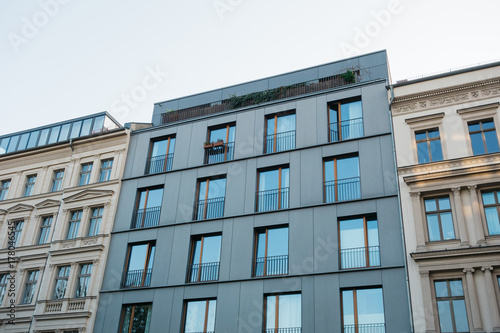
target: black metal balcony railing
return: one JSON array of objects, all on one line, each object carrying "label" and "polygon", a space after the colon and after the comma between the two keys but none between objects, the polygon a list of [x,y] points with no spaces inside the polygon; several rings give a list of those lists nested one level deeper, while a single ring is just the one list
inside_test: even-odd
[{"label": "black metal balcony railing", "polygon": [[337,142],[337,141],[350,139],[362,137],[363,135],[363,118],[357,118],[353,119],[343,121],[331,123],[329,124],[330,134],[330,141],[333,142]]},{"label": "black metal balcony railing", "polygon": [[131,228],[134,229],[143,228],[147,227],[158,226],[160,218],[161,205],[157,207],[152,207],[144,209],[135,210],[133,213],[132,225]]},{"label": "black metal balcony railing", "polygon": [[385,324],[383,323],[376,323],[374,324],[368,324],[348,325],[344,325],[343,328],[343,333],[385,333]]},{"label": "black metal balcony railing", "polygon": [[341,262],[341,269],[357,268],[361,267],[380,266],[380,251],[379,246],[369,246],[371,247],[366,247],[343,249],[340,250]]},{"label": "black metal balcony railing", "polygon": [[266,136],[266,153],[270,153],[283,151],[295,149],[295,130],[290,131],[272,134]]},{"label": "black metal balcony railing", "polygon": [[261,257],[255,259],[255,263],[254,276],[258,277],[262,276],[279,275],[284,275],[288,274],[288,255],[279,255],[281,256]]},{"label": "black metal balcony railing", "polygon": [[195,202],[194,213],[194,220],[209,219],[218,218],[223,216],[224,210],[224,205],[225,197],[219,197],[217,198],[213,198],[205,200],[199,200]]},{"label": "black metal balcony railing", "polygon": [[206,263],[189,265],[187,274],[188,278],[188,282],[216,281],[219,277],[219,262],[213,262],[211,263]]},{"label": "black metal balcony railing", "polygon": [[290,328],[276,328],[266,329],[266,333],[301,333],[301,327],[294,327]]},{"label": "black metal balcony railing", "polygon": [[351,177],[353,178],[348,178],[330,181],[324,182],[324,199],[326,203],[341,201],[352,200],[361,198],[360,177]]},{"label": "black metal balcony railing", "polygon": [[143,270],[134,270],[126,272],[126,273],[124,277],[122,285],[126,288],[133,287],[139,287],[150,286],[152,270],[150,267],[149,269]]},{"label": "black metal balcony railing", "polygon": [[272,210],[285,209],[289,207],[289,187],[283,187],[283,188],[261,191],[256,193],[257,212],[272,211]]},{"label": "black metal balcony railing", "polygon": [[232,160],[234,157],[234,142],[229,142],[225,144],[220,146],[205,149],[205,154],[204,163],[207,164],[217,163]]},{"label": "black metal balcony railing", "polygon": [[202,331],[198,332],[188,331],[183,332],[186,333],[215,333],[215,331]]},{"label": "black metal balcony railing", "polygon": [[154,174],[166,171],[170,171],[172,169],[173,153],[169,154],[151,157],[146,160],[146,163],[145,174]]}]

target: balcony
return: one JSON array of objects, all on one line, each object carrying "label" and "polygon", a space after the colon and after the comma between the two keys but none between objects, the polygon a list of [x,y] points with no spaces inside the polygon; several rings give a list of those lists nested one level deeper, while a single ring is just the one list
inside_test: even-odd
[{"label": "balcony", "polygon": [[133,213],[131,228],[136,229],[149,227],[158,226],[160,218],[161,206],[156,207],[152,207],[144,209],[135,210]]},{"label": "balcony", "polygon": [[288,274],[288,255],[280,255],[282,256],[260,257],[255,259],[255,263],[254,276],[256,277],[278,275],[284,275]]},{"label": "balcony", "polygon": [[330,142],[334,142],[362,137],[364,132],[363,131],[363,118],[354,118],[356,119],[351,119],[339,122],[329,123],[330,138]]},{"label": "balcony", "polygon": [[284,188],[276,189],[261,191],[256,193],[256,200],[257,204],[256,211],[259,212],[269,211],[283,209],[287,209],[289,206],[289,187]]},{"label": "balcony", "polygon": [[172,167],[173,155],[173,153],[169,154],[151,157],[146,160],[145,174],[147,175],[150,174],[154,174],[163,172],[167,171],[171,171]]},{"label": "balcony", "polygon": [[234,142],[229,142],[218,146],[214,146],[205,148],[204,164],[210,164],[233,160],[234,156]]},{"label": "balcony", "polygon": [[195,202],[194,213],[194,220],[211,219],[216,218],[223,217],[225,197],[219,197],[217,198],[213,198],[205,200],[199,200]]},{"label": "balcony", "polygon": [[188,278],[188,282],[194,282],[213,281],[217,281],[219,277],[219,262],[213,262],[211,263],[206,263],[189,265],[187,274]]},{"label": "balcony", "polygon": [[330,181],[324,182],[324,199],[325,203],[329,203],[341,201],[353,200],[361,198],[360,181],[360,177],[351,177],[353,178],[348,178]]},{"label": "balcony", "polygon": [[145,287],[150,286],[152,272],[152,268],[148,268],[150,269],[142,270],[135,270],[129,271],[125,274],[122,282],[122,286],[125,288],[140,287]]},{"label": "balcony", "polygon": [[67,298],[56,300],[43,300],[38,302],[43,305],[35,310],[35,315],[47,315],[67,313],[72,313],[85,311],[89,311],[90,305],[97,298],[94,296],[89,296],[81,298]]},{"label": "balcony", "polygon": [[385,324],[383,323],[379,323],[377,324],[368,324],[348,325],[344,325],[343,328],[343,333],[385,333]]},{"label": "balcony", "polygon": [[266,153],[270,153],[290,150],[295,149],[295,130],[290,131],[272,134],[266,136]]},{"label": "balcony", "polygon": [[301,333],[301,327],[295,327],[291,328],[276,328],[266,329],[265,333]]},{"label": "balcony", "polygon": [[380,251],[379,246],[369,246],[371,247],[366,247],[343,249],[340,250],[341,262],[341,269],[346,269],[366,267],[376,266],[380,266]]}]

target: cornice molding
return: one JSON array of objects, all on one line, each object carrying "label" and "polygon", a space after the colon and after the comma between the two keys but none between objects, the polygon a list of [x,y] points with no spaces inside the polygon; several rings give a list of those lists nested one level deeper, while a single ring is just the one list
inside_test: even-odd
[{"label": "cornice molding", "polygon": [[495,245],[493,246],[486,246],[478,247],[462,248],[441,250],[421,252],[414,252],[410,254],[412,258],[416,261],[426,260],[433,259],[440,259],[450,257],[478,255],[494,254],[496,253],[500,254],[500,245]]},{"label": "cornice molding", "polygon": [[492,109],[496,109],[499,107],[500,103],[498,102],[494,103],[492,103],[483,105],[466,108],[458,109],[456,112],[461,115],[467,113],[481,111]]},{"label": "cornice molding", "polygon": [[405,122],[408,124],[412,124],[426,121],[430,120],[441,119],[444,117],[445,113],[443,112],[439,112],[439,113],[428,115],[410,118],[405,119]]},{"label": "cornice molding", "polygon": [[424,181],[437,180],[441,180],[445,178],[461,177],[469,175],[476,175],[480,173],[493,172],[500,172],[500,162],[492,165],[481,166],[469,167],[457,169],[442,171],[438,171],[430,173],[419,175],[409,176],[403,177],[405,183],[409,184]]}]

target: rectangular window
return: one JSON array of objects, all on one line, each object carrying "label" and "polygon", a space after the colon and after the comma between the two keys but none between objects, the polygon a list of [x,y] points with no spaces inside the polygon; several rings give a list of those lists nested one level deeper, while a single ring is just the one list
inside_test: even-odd
[{"label": "rectangular window", "polygon": [[500,235],[500,219],[499,221],[500,212],[499,191],[495,190],[490,191],[486,191],[482,192],[482,197],[487,226],[489,235]]},{"label": "rectangular window", "polygon": [[265,153],[271,153],[295,149],[295,127],[296,125],[295,114],[276,115],[268,116],[266,119],[265,148]]},{"label": "rectangular window", "polygon": [[288,274],[288,227],[283,227],[281,228],[269,228],[257,230],[255,234],[254,272],[254,276],[258,277],[261,276],[284,275]]},{"label": "rectangular window", "polygon": [[155,243],[146,243],[140,244],[130,245],[128,251],[128,260],[126,264],[126,269],[122,285],[127,288],[130,287],[142,287],[150,285],[155,249]]},{"label": "rectangular window", "polygon": [[449,196],[444,197],[430,198],[423,199],[425,208],[429,241],[435,241],[455,239],[454,227]]},{"label": "rectangular window", "polygon": [[488,119],[486,120],[474,121],[468,123],[468,127],[470,136],[473,153],[475,155],[479,155],[489,153],[499,152],[499,147],[498,140],[493,119]]},{"label": "rectangular window", "polygon": [[64,170],[55,170],[53,174],[52,186],[51,187],[51,192],[55,192],[61,190],[63,179],[64,174]]},{"label": "rectangular window", "polygon": [[288,166],[267,170],[260,171],[258,175],[258,190],[256,196],[256,211],[259,212],[276,210],[281,209],[287,209],[289,206],[289,170]]},{"label": "rectangular window", "polygon": [[74,211],[70,212],[70,218],[69,222],[68,233],[66,239],[73,239],[77,237],[80,223],[81,222],[82,210],[77,210],[79,211]]},{"label": "rectangular window", "polygon": [[84,264],[80,265],[80,272],[77,278],[77,287],[75,295],[76,298],[85,297],[87,296],[88,292],[88,287],[90,279],[92,268],[92,264]]},{"label": "rectangular window", "polygon": [[151,189],[147,189],[139,190],[136,204],[136,208],[133,214],[132,224],[131,229],[139,228],[143,228],[147,227],[156,226],[159,224],[160,216],[163,194],[163,188],[153,188]]},{"label": "rectangular window", "polygon": [[286,294],[284,295],[269,295],[265,297],[264,308],[264,325],[266,333],[301,333],[301,294]]},{"label": "rectangular window", "polygon": [[86,185],[90,183],[91,174],[93,165],[93,163],[87,163],[81,165],[81,168],[79,180],[79,186]]},{"label": "rectangular window", "polygon": [[33,193],[36,180],[37,176],[35,175],[31,175],[26,177],[26,181],[23,195],[24,197],[31,196]]},{"label": "rectangular window", "polygon": [[145,174],[153,174],[168,171],[172,169],[173,156],[174,152],[176,137],[168,137],[168,138],[152,141],[150,148],[149,156],[146,163],[146,167]]},{"label": "rectangular window", "polygon": [[419,163],[427,163],[432,162],[439,161],[443,160],[443,157],[441,145],[439,129],[437,128],[427,130],[415,132],[416,143],[417,145],[418,159]]},{"label": "rectangular window", "polygon": [[385,322],[383,298],[382,288],[373,288],[371,289],[362,289],[342,290],[343,333],[365,333],[369,332],[378,333],[385,333]]},{"label": "rectangular window", "polygon": [[188,282],[214,281],[218,280],[219,274],[219,269],[221,245],[221,235],[214,235],[212,236],[198,236],[193,238],[192,244],[190,264],[188,271]]},{"label": "rectangular window", "polygon": [[10,274],[6,273],[2,273],[4,274],[0,274],[0,304],[2,304],[5,294],[9,280],[8,281]]},{"label": "rectangular window", "polygon": [[42,220],[40,228],[40,232],[38,242],[38,244],[45,244],[48,242],[49,238],[50,230],[53,219],[53,216],[45,216],[47,217],[42,217]]},{"label": "rectangular window", "polygon": [[324,202],[329,203],[341,201],[360,199],[361,197],[359,162],[358,156],[350,156],[346,157],[336,157],[324,160]]},{"label": "rectangular window", "polygon": [[440,328],[440,332],[469,332],[469,328],[466,309],[464,293],[461,280],[444,280],[440,281],[434,281],[438,313]]},{"label": "rectangular window", "polygon": [[6,199],[9,187],[10,187],[11,181],[12,180],[8,179],[0,182],[0,200],[4,200]]},{"label": "rectangular window", "polygon": [[216,304],[216,300],[202,300],[198,301],[190,301],[186,302],[185,308],[184,333],[211,333],[215,332],[215,324]]},{"label": "rectangular window", "polygon": [[53,299],[60,299],[64,298],[66,292],[67,286],[70,270],[70,266],[62,266],[58,268],[58,273],[55,280],[55,286],[54,290]]},{"label": "rectangular window", "polygon": [[[24,225],[24,221],[20,220],[22,221],[16,221],[10,226],[9,227],[9,247],[12,241],[12,243],[14,247],[18,246],[22,230]],[[11,236],[15,238],[12,240]]]},{"label": "rectangular window", "polygon": [[152,308],[152,304],[141,304],[139,305],[124,305],[122,312],[120,328],[119,333],[150,333],[150,325]]},{"label": "rectangular window", "polygon": [[226,186],[226,178],[217,178],[213,179],[198,180],[197,199],[195,203],[194,220],[209,219],[223,217],[224,213],[225,192]]},{"label": "rectangular window", "polygon": [[223,126],[219,126],[209,129],[208,134],[208,139],[205,145],[205,154],[204,163],[206,164],[217,163],[232,160],[234,155],[235,128],[235,124],[228,124]]},{"label": "rectangular window", "polygon": [[28,271],[27,275],[27,279],[25,284],[23,297],[21,303],[22,304],[30,304],[32,303],[35,291],[38,278],[39,272],[38,270],[34,270],[32,271]]},{"label": "rectangular window", "polygon": [[357,99],[344,100],[346,101],[332,102],[328,103],[328,107],[329,111],[328,115],[329,119],[329,138],[330,142],[335,142],[349,139],[358,138],[363,136],[363,127],[362,104],[361,100]]},{"label": "rectangular window", "polygon": [[96,207],[92,209],[92,214],[90,218],[89,225],[88,233],[87,236],[96,236],[99,232],[103,214],[103,211],[104,207]]},{"label": "rectangular window", "polygon": [[107,181],[110,179],[112,170],[113,163],[113,159],[109,159],[101,161],[101,166],[99,176],[99,182]]},{"label": "rectangular window", "polygon": [[380,266],[380,255],[378,229],[378,223],[376,217],[372,216],[339,220],[340,254],[341,269],[347,269],[365,267]]}]

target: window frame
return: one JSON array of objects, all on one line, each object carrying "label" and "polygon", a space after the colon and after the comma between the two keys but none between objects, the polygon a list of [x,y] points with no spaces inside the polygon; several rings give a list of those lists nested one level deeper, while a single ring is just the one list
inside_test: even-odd
[{"label": "window frame", "polygon": [[[25,282],[24,284],[24,288],[20,304],[31,304],[33,301],[40,273],[41,272],[37,269],[33,270],[28,270],[26,276]],[[30,291],[29,302],[27,302],[27,292]],[[34,272],[35,274],[35,279],[33,280],[32,281],[31,276]],[[27,289],[29,285],[30,289]]]},{"label": "window frame", "polygon": [[[48,243],[50,232],[52,225],[52,224],[54,217],[53,215],[47,215],[45,216],[41,216],[40,221],[40,231],[39,231],[37,244],[39,245]],[[45,241],[41,242],[42,238],[43,235],[44,236],[44,240]],[[47,225],[45,222],[47,221],[51,222]]]},{"label": "window frame", "polygon": [[[173,162],[173,156],[175,152],[176,135],[172,134],[164,137],[155,138],[151,139],[149,146],[148,153],[146,161],[145,172],[146,175],[151,174],[157,174],[163,172],[167,172],[172,170]],[[166,154],[163,155],[152,156],[154,146],[157,142],[161,142],[163,141],[167,141],[167,145]],[[162,160],[163,166],[161,171],[157,171],[157,169],[152,167],[152,159],[156,157],[161,157],[159,156],[164,156],[166,157]],[[170,154],[171,143],[173,138],[173,150]]]},{"label": "window frame", "polygon": [[[290,242],[290,230],[289,225],[278,225],[276,226],[270,226],[258,228],[255,228],[254,233],[254,243],[253,258],[252,277],[280,276],[289,275],[289,264]],[[274,256],[268,256],[269,245],[269,230],[273,230],[276,229],[286,229],[287,233],[287,251],[286,258],[281,258],[285,260],[286,272],[275,274],[268,274],[268,258],[272,258]],[[264,246],[265,256],[263,257],[257,257],[258,247],[259,249],[259,242],[258,242],[260,234],[265,234],[265,242]],[[257,275],[257,259],[265,257],[263,264],[263,275]],[[284,256],[283,254],[278,257]]]},{"label": "window frame", "polygon": [[[441,139],[441,135],[439,127],[432,127],[434,128],[429,128],[421,130],[417,130],[414,132],[416,147],[417,145],[417,160],[419,164],[422,164],[435,162],[442,161],[444,157],[443,155]],[[441,159],[434,160],[432,153],[431,141],[439,141],[439,145],[441,157]],[[425,141],[427,149],[426,150],[428,162],[423,161],[422,163],[420,160],[420,156],[418,146],[418,144]],[[438,137],[429,138],[429,132],[438,132]],[[426,139],[417,140],[417,135],[425,133]]]},{"label": "window frame", "polygon": [[[451,196],[447,194],[438,195],[426,196],[422,198],[422,204],[423,212],[425,220],[426,236],[427,241],[432,243],[437,242],[441,242],[454,241],[458,240],[456,232],[456,219]],[[448,239],[444,239],[443,226],[442,227],[441,213],[446,213],[449,212],[451,216],[454,236],[454,238]],[[434,214],[437,216],[439,227],[440,239],[436,240],[431,240],[430,237],[428,215]],[[426,200],[434,200],[436,205],[437,209],[436,211],[427,211],[426,204]],[[439,203],[439,199],[447,198],[450,206],[450,209],[440,209]]]},{"label": "window frame", "polygon": [[[61,190],[62,189],[63,181],[65,170],[63,169],[56,169],[58,170],[54,170],[53,173],[52,182],[50,190],[52,192],[56,192]],[[59,177],[58,175],[61,173],[61,174]]]},{"label": "window frame", "polygon": [[[73,210],[69,211],[69,217],[67,227],[66,240],[74,239],[78,238],[79,231],[82,218],[83,214],[83,210],[81,209],[75,209],[77,210]],[[74,214],[77,214],[75,219],[74,217],[73,219]],[[76,226],[73,228],[71,227]]]},{"label": "window frame", "polygon": [[[269,154],[292,150],[296,149],[296,131],[297,127],[296,110],[292,110],[265,115],[264,138],[264,154]],[[283,117],[289,116],[294,114],[294,129],[283,132],[277,132],[278,122],[278,118]],[[278,150],[277,143],[278,139],[276,135],[286,133],[288,132],[293,132],[292,147],[288,149],[284,149]],[[274,133],[268,135],[268,122],[270,119],[274,119]],[[272,151],[268,151],[268,136],[273,135],[273,147]]]},{"label": "window frame", "polygon": [[[211,136],[212,132],[226,128],[226,134],[221,147],[216,147],[216,146],[205,148],[204,157],[204,164],[212,164],[224,162],[229,161],[234,159],[234,149],[235,141],[229,141],[229,136],[231,128],[233,128],[234,136],[236,135],[236,124],[237,123],[233,122],[212,126],[207,129],[207,133],[206,142],[210,143],[217,142],[211,140]],[[210,157],[215,156],[219,156],[223,155],[222,161],[220,158],[215,158],[214,161],[211,161]]]},{"label": "window frame", "polygon": [[[156,256],[156,241],[146,241],[148,242],[129,243],[127,247],[127,254],[123,272],[123,276],[121,286],[123,288],[130,288],[149,287],[151,284],[152,275],[154,264],[154,260]],[[144,260],[140,285],[137,286],[133,285],[127,286],[126,282],[128,277],[132,250],[134,246],[140,246],[142,245],[147,245],[147,249],[146,256]],[[151,272],[148,272],[148,267],[151,261],[152,260],[151,268]],[[153,258],[151,258],[151,254],[153,251]],[[146,283],[149,281],[149,284]]]},{"label": "window frame", "polygon": [[[287,163],[286,165],[284,165],[269,167],[257,170],[257,178],[256,183],[257,189],[256,193],[255,212],[264,212],[273,211],[290,208],[290,167]],[[278,207],[275,209],[263,210],[259,210],[260,194],[262,192],[269,191],[273,190],[278,190]],[[278,171],[278,188],[265,190],[260,191],[260,179],[263,172]],[[282,187],[283,181],[283,172],[284,168],[288,170],[288,181],[289,187]],[[285,195],[287,200],[286,207],[283,207],[283,195]]]},{"label": "window frame", "polygon": [[0,181],[0,201],[5,200],[8,194],[9,189],[12,181],[11,179],[5,179]]},{"label": "window frame", "polygon": [[[137,190],[137,194],[133,212],[132,217],[131,229],[142,229],[148,227],[160,225],[159,224],[161,213],[162,205],[156,206],[148,207],[149,195],[150,191],[158,190],[161,189],[162,191],[161,197],[161,201],[163,201],[164,191],[164,186],[155,186],[153,187],[141,188]],[[144,206],[139,209],[142,193],[147,193],[144,201]],[[138,220],[140,213],[142,211],[140,226],[138,226]],[[145,223],[150,219],[158,221],[151,221],[154,223]],[[153,211],[147,212],[148,209],[152,209],[157,208]],[[150,215],[149,217],[146,215]]]},{"label": "window frame", "polygon": [[[206,333],[210,332],[211,333],[215,332],[215,328],[217,316],[217,298],[206,298],[202,299],[194,299],[184,300],[183,315],[182,325],[181,330],[184,333],[189,333],[191,332],[186,332],[186,324],[188,312],[188,307],[189,303],[193,302],[201,302],[205,301],[206,303],[204,317],[204,328],[202,332],[195,332],[198,333]],[[215,309],[213,321],[214,321],[214,331],[207,331],[208,327],[210,304],[211,301],[215,301]]]},{"label": "window frame", "polygon": [[[189,265],[186,279],[187,283],[195,283],[211,281],[219,281],[220,266],[220,262],[222,250],[222,233],[215,233],[212,234],[195,235],[191,237],[191,242],[189,258]],[[220,236],[219,249],[219,261],[217,262],[216,269],[215,278],[211,279],[202,279],[203,272],[202,265],[204,264],[202,261],[203,257],[203,253],[205,249],[205,245],[204,242],[205,238],[215,237]],[[193,262],[194,258],[195,250],[198,240],[201,242],[200,249],[200,258],[198,263]],[[199,265],[196,279],[194,280],[191,279],[192,272],[194,265]],[[207,264],[215,264],[215,262],[208,262]],[[207,275],[212,276],[212,273]]]},{"label": "window frame", "polygon": [[[195,197],[194,213],[193,220],[197,221],[198,220],[213,219],[224,218],[225,201],[227,185],[227,179],[226,175],[219,175],[213,177],[203,178],[197,179],[197,185]],[[210,182],[213,181],[220,180],[224,178],[224,196],[222,197],[208,198],[210,190]],[[222,200],[222,211],[220,216],[209,217],[207,213],[211,204],[220,205]],[[202,189],[201,187],[203,182],[206,182],[204,199],[199,199]],[[199,218],[199,205],[202,200],[203,202],[203,213],[201,218]],[[214,200],[217,199],[219,201],[209,202],[209,200]]]},{"label": "window frame", "polygon": [[[97,207],[92,207],[91,206],[90,211],[87,234],[86,235],[87,237],[91,237],[99,235],[99,232],[102,224],[102,220],[104,215],[104,206],[95,206]],[[98,215],[95,216],[94,215],[94,214],[97,210]],[[101,215],[99,215],[100,211]],[[95,223],[93,222],[96,221]]]},{"label": "window frame", "polygon": [[[84,298],[88,296],[89,292],[89,288],[91,281],[91,276],[93,268],[93,263],[80,263],[79,266],[79,272],[76,278],[75,298]],[[81,291],[82,287],[82,278],[84,281],[84,287],[83,291]],[[86,269],[85,274],[83,271],[85,267]],[[81,295],[80,292],[84,292]]]},{"label": "window frame", "polygon": [[[57,267],[57,274],[55,275],[54,284],[54,288],[52,294],[52,299],[55,300],[60,300],[64,299],[68,291],[69,275],[70,277],[71,271],[71,265],[62,265]],[[58,285],[60,281],[63,281],[62,284],[64,284],[64,291],[61,297],[57,297],[57,291]],[[63,274],[64,273],[66,275],[60,275],[63,268],[64,270]]]},{"label": "window frame", "polygon": [[21,235],[23,230],[25,220],[23,219],[17,219],[15,220],[9,221],[9,231],[14,234],[13,235],[15,239],[14,241],[9,240],[11,236],[12,238],[12,234],[8,234],[7,237],[9,239],[8,244],[12,243],[13,246],[16,247],[18,246],[21,239]]},{"label": "window frame", "polygon": [[[379,221],[376,214],[367,214],[365,215],[352,216],[344,217],[339,217],[337,220],[338,245],[339,261],[339,269],[343,271],[346,270],[359,269],[366,268],[379,267],[381,266],[380,243]],[[365,264],[364,266],[346,267],[342,267],[343,263],[342,256],[342,251],[350,249],[352,248],[342,249],[341,227],[340,226],[342,221],[350,221],[360,219],[361,217],[363,220],[363,226],[364,248]],[[376,221],[377,225],[377,245],[369,245],[369,234],[368,221]],[[370,248],[372,247],[376,247],[378,248],[376,252],[378,255],[378,265],[371,265],[370,261],[371,257]]]},{"label": "window frame", "polygon": [[[78,186],[84,186],[90,184],[92,174],[93,166],[93,162],[88,162],[86,163],[82,163],[80,167]],[[90,167],[87,170],[86,167]]]},{"label": "window frame", "polygon": [[0,272],[0,304],[1,306],[3,302],[8,289],[7,286],[9,285],[9,281],[10,273],[6,272],[2,272],[1,274]]},{"label": "window frame", "polygon": [[[303,300],[301,291],[294,291],[296,292],[272,293],[268,293],[264,294],[263,307],[263,311],[262,315],[263,319],[263,331],[268,333],[268,330],[274,330],[274,332],[280,332],[280,329],[294,329],[299,327],[280,327],[279,319],[280,315],[280,304],[279,300],[280,296],[292,296],[296,295],[300,296],[300,322],[301,324],[300,329],[302,329]],[[267,329],[267,318],[268,298],[275,296],[274,320],[274,324],[275,328],[271,328]],[[295,330],[291,331],[295,333]]]},{"label": "window frame", "polygon": [[[469,135],[469,140],[471,147],[473,156],[477,156],[494,153],[498,153],[500,151],[500,147],[498,138],[498,134],[496,130],[497,129],[495,125],[495,120],[492,116],[491,118],[487,118],[472,120],[467,121],[467,128]],[[495,132],[496,145],[499,149],[495,151],[488,152],[488,146],[486,137],[485,132]],[[481,135],[482,146],[484,151],[484,153],[474,152],[474,146],[472,143],[472,135],[480,133]],[[493,124],[493,128],[488,128],[485,130],[482,124],[487,122],[491,122]],[[476,131],[471,132],[470,126],[479,124],[480,129]]]},{"label": "window frame", "polygon": [[[496,207],[498,222],[498,227],[500,231],[500,188],[496,187],[492,188],[484,188],[480,189],[480,203],[482,206],[481,212],[483,223],[484,228],[487,233],[487,237],[496,237],[500,236],[500,232],[492,234],[489,227],[488,222],[486,211],[486,208]],[[485,204],[483,196],[483,193],[488,193],[493,192],[496,203],[494,204]]]},{"label": "window frame", "polygon": [[113,167],[114,159],[112,158],[109,158],[101,160],[99,174],[99,182],[103,182],[108,181],[110,180]]},{"label": "window frame", "polygon": [[[363,101],[361,96],[356,96],[349,98],[327,102],[327,110],[328,142],[330,143],[335,142],[339,142],[349,140],[356,139],[364,137],[364,132]],[[342,139],[342,110],[342,105],[350,103],[355,102],[361,102],[361,117],[357,118],[349,119],[349,121],[361,119],[361,136],[355,136],[344,139]],[[336,105],[338,109],[337,111],[337,117],[336,122],[332,122],[330,112],[332,105]],[[332,139],[332,125],[336,123],[337,135],[337,140]]]},{"label": "window frame", "polygon": [[30,174],[32,175],[27,175],[26,178],[23,194],[23,197],[27,197],[33,195],[35,184],[36,184],[37,174]]},{"label": "window frame", "polygon": [[[432,304],[434,311],[434,318],[436,325],[436,329],[441,333],[441,325],[438,306],[438,297],[436,293],[436,287],[435,283],[440,282],[447,281],[447,286],[448,292],[450,291],[449,284],[450,281],[460,281],[462,289],[463,294],[462,298],[464,301],[464,305],[466,313],[466,317],[468,326],[468,333],[472,322],[470,318],[471,314],[468,295],[467,292],[467,285],[465,280],[462,276],[447,274],[445,274],[441,276],[436,276],[431,279],[431,286]],[[452,325],[455,333],[462,333],[456,331],[456,325],[455,318],[453,315],[452,320]],[[448,299],[454,298],[452,295],[447,297],[439,297],[439,299],[450,298]],[[455,297],[456,301],[460,298]]]},{"label": "window frame", "polygon": [[384,323],[370,323],[373,324],[384,324],[384,332],[386,332],[386,325],[387,321],[386,314],[386,308],[385,303],[384,290],[382,286],[361,286],[363,287],[343,288],[340,291],[340,299],[341,321],[341,327],[344,332],[344,326],[346,326],[344,322],[344,311],[345,313],[344,304],[344,291],[353,291],[353,305],[354,315],[353,313],[354,321],[354,333],[359,333],[359,317],[357,311],[357,291],[362,290],[371,290],[380,289],[382,293],[382,304],[384,312]]},{"label": "window frame", "polygon": [[[323,158],[323,203],[336,203],[345,201],[358,200],[362,198],[361,173],[359,153],[353,153],[351,154],[342,155],[327,157]],[[338,178],[338,161],[353,158],[357,158],[358,176],[354,177],[344,178]],[[344,185],[338,182],[348,179],[356,178],[358,179],[353,181],[355,182],[354,186],[360,187],[356,190],[359,194],[356,198],[354,194],[353,196],[343,200],[340,199],[339,192],[339,186]],[[327,181],[326,178],[327,162],[333,162],[333,167],[334,179]],[[334,201],[327,201],[328,196],[327,193],[327,186],[333,186],[326,184],[333,181],[334,191]]]},{"label": "window frame", "polygon": [[132,333],[133,331],[133,324],[134,320],[135,308],[141,306],[148,306],[148,313],[147,318],[148,316],[150,321],[146,322],[146,326],[151,324],[152,303],[137,303],[135,304],[123,304],[122,307],[120,318],[119,333],[123,333],[123,326],[125,318],[126,312],[127,307],[132,307],[131,314],[129,322],[129,327],[127,331],[128,333]]}]

